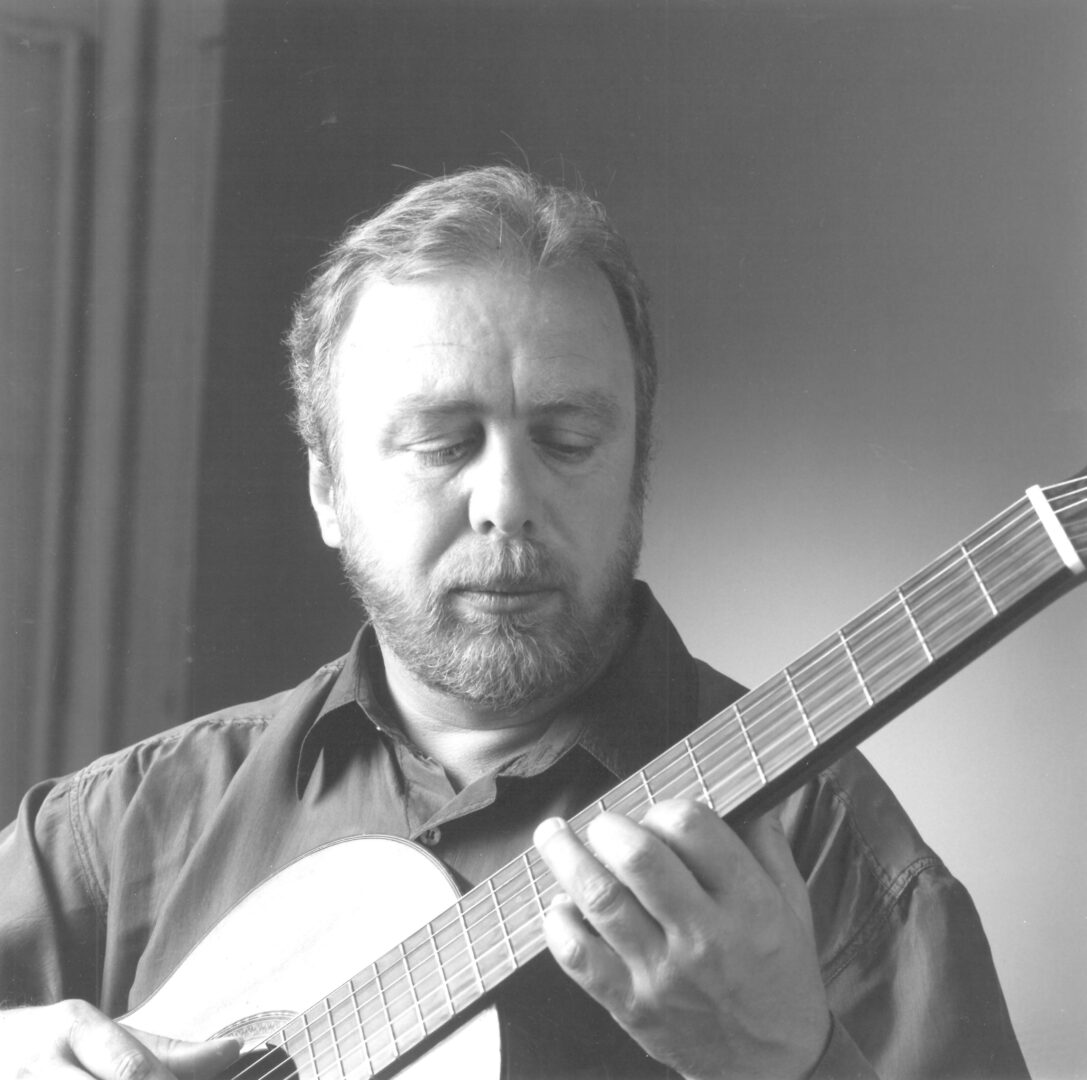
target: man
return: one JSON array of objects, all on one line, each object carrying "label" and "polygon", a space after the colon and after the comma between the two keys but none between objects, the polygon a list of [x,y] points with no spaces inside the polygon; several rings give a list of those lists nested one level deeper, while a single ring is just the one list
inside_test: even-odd
[{"label": "man", "polygon": [[681,1077],[1006,1076],[1026,1074],[973,907],[860,756],[853,753],[739,833],[695,801],[661,798],[640,822],[603,812],[580,841],[566,819],[740,695],[740,687],[689,656],[645,585],[636,583],[656,372],[644,290],[622,243],[592,200],[501,167],[426,182],[344,237],[297,307],[291,340],[298,426],[310,453],[310,493],[324,541],[338,550],[368,619],[351,652],[291,692],[198,720],[31,792],[0,846],[0,993],[17,1008],[0,1015],[0,1055],[8,1074],[114,1078],[216,1075],[237,1053],[236,1041],[176,1044],[109,1020],[142,1003],[232,904],[271,873],[327,841],[355,834],[390,834],[421,842],[466,886],[475,885],[534,842],[562,890],[543,919],[551,957],[531,963],[497,991],[507,1069],[512,1077]]}]

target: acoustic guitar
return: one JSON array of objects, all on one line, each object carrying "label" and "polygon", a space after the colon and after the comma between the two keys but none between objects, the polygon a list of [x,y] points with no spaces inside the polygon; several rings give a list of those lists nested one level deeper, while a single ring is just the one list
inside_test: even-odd
[{"label": "acoustic guitar", "polygon": [[[155,993],[123,1021],[139,1029],[191,1040],[234,1034],[246,1040],[246,1054],[230,1075],[237,1080],[271,1080],[296,1075],[306,1080],[360,1080],[380,1074],[419,1078],[500,1076],[497,1016],[487,998],[499,984],[544,948],[541,919],[558,887],[534,849],[525,852],[461,897],[437,860],[404,840],[366,836],[332,843],[292,863],[238,902]],[[575,816],[569,823],[581,837],[592,817],[607,809],[638,819],[660,798],[683,797],[701,800],[733,824],[765,811],[831,761],[1083,579],[1087,547],[1087,474],[1043,490],[1034,486],[1018,501],[782,670],[717,715]],[[374,880],[396,881],[395,896],[383,897],[365,885]],[[284,925],[283,912],[299,912],[301,917]]]}]

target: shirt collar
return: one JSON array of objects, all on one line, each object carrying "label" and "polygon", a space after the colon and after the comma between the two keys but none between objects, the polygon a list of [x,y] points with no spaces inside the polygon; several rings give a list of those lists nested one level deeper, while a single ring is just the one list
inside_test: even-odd
[{"label": "shirt collar", "polygon": [[[697,724],[697,675],[694,661],[646,584],[636,581],[632,601],[631,631],[625,646],[599,678],[561,710],[554,729],[571,734],[561,739],[562,746],[543,755],[538,768],[533,767],[534,750],[522,755],[519,772],[526,775],[551,764],[573,745],[580,745],[616,777],[624,778],[679,740]],[[299,797],[307,785],[322,750],[345,752],[382,732],[390,738],[403,739],[384,701],[381,657],[373,627],[364,624],[348,654],[339,663],[339,670],[322,707],[300,741],[296,779]]]}]

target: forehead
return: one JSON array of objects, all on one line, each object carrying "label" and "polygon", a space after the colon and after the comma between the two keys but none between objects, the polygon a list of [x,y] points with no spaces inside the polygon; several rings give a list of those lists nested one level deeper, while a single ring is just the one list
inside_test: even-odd
[{"label": "forehead", "polygon": [[406,401],[436,400],[478,401],[481,408],[523,408],[576,394],[607,395],[620,407],[633,406],[633,358],[617,302],[606,278],[595,268],[572,267],[547,272],[515,269],[457,270],[406,282],[374,281],[362,291],[336,355],[338,400],[357,419],[371,413],[375,418]]}]

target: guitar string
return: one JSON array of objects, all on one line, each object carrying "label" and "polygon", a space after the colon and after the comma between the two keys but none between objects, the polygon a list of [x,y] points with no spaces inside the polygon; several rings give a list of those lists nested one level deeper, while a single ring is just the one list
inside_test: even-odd
[{"label": "guitar string", "polygon": [[[629,797],[629,793],[625,793],[614,800],[614,804],[617,805],[624,799]],[[894,656],[887,660],[884,666],[892,666],[894,662]],[[877,617],[886,617],[886,612],[877,612]],[[780,705],[772,707],[773,710],[780,712],[782,706]],[[755,721],[765,720],[765,715],[761,717],[754,717]],[[771,695],[768,693],[764,693],[764,700],[769,699]],[[405,979],[410,979],[410,973],[406,973],[406,975],[400,978]],[[889,632],[893,633],[895,628],[891,627]],[[766,749],[773,749],[773,743],[772,745]],[[468,908],[469,912],[471,911],[471,907]],[[827,708],[824,704],[823,709]],[[420,1010],[416,1009],[417,1013]],[[438,957],[439,961],[440,963],[440,957]],[[675,764],[674,762],[669,764]]]},{"label": "guitar string", "polygon": [[[413,1011],[417,1012],[419,1016],[419,1021],[412,1020],[410,1026],[419,1031],[426,1032],[426,1022],[423,1017],[421,1009],[415,1010],[413,1007]],[[321,1055],[325,1057],[326,1051],[333,1054],[336,1053],[336,1046],[331,1043],[326,1047],[322,1048]],[[366,1053],[372,1060],[375,1055],[360,1046],[359,1053]],[[480,955],[480,959],[485,961],[487,956],[486,951]],[[403,1010],[397,1009],[400,1017],[403,1021],[404,1017]],[[396,1003],[395,996],[388,1006],[393,1007]],[[387,1046],[382,1048],[386,1052],[391,1048]],[[625,798],[629,798],[632,793],[628,792]],[[395,1034],[395,1028],[392,1028],[393,1034]],[[331,1006],[328,1011],[331,1015]],[[334,1034],[330,1038],[335,1039]],[[395,1053],[395,1045],[393,1048]],[[432,1019],[434,1014],[431,1014]],[[332,1028],[333,1033],[335,1028]]]},{"label": "guitar string", "polygon": [[[421,1009],[415,1009],[419,1016],[419,1022],[414,1022],[412,1026],[420,1027],[425,1034],[426,1028],[425,1018],[423,1018]],[[628,792],[616,799],[614,801],[613,805],[618,806],[621,802],[630,797],[632,793]],[[405,969],[405,975],[395,981],[409,981],[410,983],[411,977],[410,970]],[[337,1006],[335,1005],[329,1005],[326,1000],[326,1008],[331,1018],[331,1009]],[[395,1028],[390,1025],[385,1025],[391,1027],[391,1036],[395,1043]],[[367,1054],[367,1057],[371,1057],[364,1046],[360,1046],[360,1052]],[[479,956],[478,960],[484,960],[486,957],[486,951]],[[328,1048],[331,1052],[335,1053],[336,1047],[333,1045]],[[334,1030],[330,1020],[330,1031],[334,1032]],[[304,1019],[302,1019],[303,1026],[308,1022]],[[715,780],[713,785],[717,786],[717,781]],[[436,955],[440,964],[440,956]],[[365,1039],[365,1034],[363,1033],[362,1038]],[[469,947],[472,945],[469,939]],[[389,987],[395,986],[395,982]],[[346,996],[343,1001],[347,1000]],[[335,1004],[343,1004],[341,1002]],[[380,976],[380,971],[377,972]],[[335,1037],[333,1033],[333,1038]]]},{"label": "guitar string", "polygon": [[[426,1031],[426,1022],[421,1009],[417,1007],[415,1011],[416,1011],[420,1019],[416,1022],[412,1022],[411,1026],[420,1028],[425,1035]],[[330,1032],[333,1040],[335,1039],[334,1030],[331,1020],[331,1008],[335,1008],[335,1005],[329,1006],[326,1001],[326,1009],[330,1018]],[[631,792],[627,792],[620,797],[614,800],[613,805],[617,806],[626,799],[630,798],[633,793]],[[405,974],[406,975],[395,981],[411,981],[411,977],[410,970],[405,969]],[[364,1053],[371,1062],[372,1064],[372,1057],[364,1045],[360,1045],[360,1053]],[[395,1029],[391,1024],[387,1025],[391,1031],[391,1037],[395,1045],[396,1040]],[[333,1044],[328,1047],[330,1052],[335,1053],[337,1047]],[[478,956],[478,960],[484,960],[486,957],[486,951]],[[364,1029],[359,1028],[362,1032],[361,1039],[365,1041],[365,1036]],[[302,1023],[304,1025],[308,1022],[303,1019]],[[440,957],[435,953],[436,956],[440,962]],[[714,785],[716,788],[717,782],[715,779]],[[314,1057],[316,1065],[316,1056],[311,1054]],[[471,947],[471,943],[469,939],[469,947]],[[342,1000],[346,1001],[347,997]],[[395,982],[391,986],[395,986]],[[495,947],[501,947],[500,945]],[[770,749],[768,746],[767,750]],[[690,787],[689,783],[687,786]]]},{"label": "guitar string", "polygon": [[[426,1020],[418,1001],[414,1003],[419,1020],[411,1022],[411,1026],[420,1030],[425,1034],[427,1029]],[[337,1048],[335,1030],[331,1020],[331,1008],[326,1003],[326,1009],[330,1019],[330,1044],[328,1048],[329,1052],[335,1053]],[[624,800],[630,798],[633,792],[627,792],[619,799],[615,800],[614,805],[618,806]],[[372,1064],[373,1059],[373,1055],[371,1055],[364,1045],[360,1045],[360,1052],[365,1054]],[[393,1041],[395,1046],[395,1028],[392,1028],[390,1037]],[[480,959],[485,959],[486,953],[481,954]],[[406,972],[406,977],[410,980],[410,972]],[[401,1009],[401,1018],[403,1017],[403,1013]],[[514,933],[518,933],[515,929]],[[433,1013],[429,1014],[433,1017]]]},{"label": "guitar string", "polygon": [[[613,805],[618,805],[622,800],[630,797],[631,793],[629,792],[623,794],[620,798],[613,800]],[[892,660],[888,661],[888,665],[893,662],[893,657]],[[778,707],[778,711],[780,711],[780,705]],[[486,954],[481,954],[485,957]]]},{"label": "guitar string", "polygon": [[[638,789],[620,794],[619,789],[623,786],[619,784],[618,788],[612,789],[613,800],[612,807],[618,807],[624,802],[629,799],[634,798],[637,805],[634,809],[639,810],[643,809],[646,802],[652,803],[653,799],[645,799],[640,797]],[[337,1008],[347,1001],[355,997],[355,993],[350,991],[338,1002],[329,1003],[329,999],[324,999],[324,1006],[329,1018],[329,1027],[331,1035],[329,1051],[335,1054],[336,1050],[334,1028],[332,1018],[332,1009]],[[369,1064],[372,1064],[373,1060],[366,1047],[365,1042],[366,1039],[365,1030],[362,1026],[362,1016],[361,1009],[370,1002],[376,1000],[378,996],[373,996],[363,1002],[361,1007],[358,1002],[354,1002],[354,1011],[358,1014],[360,1035],[360,1043],[359,1052],[366,1056]],[[710,766],[706,768],[705,772],[707,783],[710,783],[712,773],[719,772],[722,767],[728,768],[734,763],[738,755],[730,752],[723,765]],[[405,974],[396,978],[389,986],[390,991],[399,982],[412,983],[412,977],[410,968],[407,964],[407,958],[409,954],[404,953],[402,965],[405,971]],[[881,619],[885,619],[889,613],[888,610],[875,610],[881,609],[887,598],[879,602],[871,609],[867,611],[872,611],[873,615],[869,621],[869,626],[873,625]],[[424,1036],[426,1033],[426,1021],[423,1016],[422,1009],[419,1007],[421,1000],[417,998],[413,1003],[414,1010],[418,1015],[420,1020],[411,1022],[408,1027],[420,1027]],[[809,659],[808,667],[814,666],[836,651],[840,656],[841,650],[840,646],[836,649],[828,648]],[[767,716],[771,716],[776,712],[781,712],[784,707],[784,702],[780,702],[771,707],[768,713],[753,718],[753,723],[767,722]],[[291,1022],[300,1021],[302,1026],[307,1026],[308,1022],[305,1018],[305,1014],[311,1011],[316,1006],[311,1006],[311,1008],[295,1017],[289,1022],[281,1027],[276,1034],[284,1034]],[[743,763],[750,769],[750,756],[747,750],[746,741],[740,736],[733,735],[725,742],[739,743],[743,743],[744,757],[747,759]],[[784,738],[768,744],[763,747],[763,752],[768,755],[775,748],[774,747],[792,736],[795,732],[795,723],[791,730],[787,732]],[[479,954],[476,958],[476,962],[479,963],[485,960],[488,952],[496,949],[505,950],[509,948],[508,943],[502,942]],[[388,999],[385,997],[384,990],[380,985],[380,977],[382,973],[378,966],[382,958],[378,958],[371,966],[375,969],[375,973],[377,977],[377,984],[381,990],[381,997],[388,1003]],[[719,786],[723,786],[723,783],[733,779],[738,770],[734,769],[727,774],[723,781],[717,778],[712,778],[712,785],[715,789]],[[1000,531],[1007,533],[1009,529],[1018,524],[1025,518],[1029,518],[1029,514],[1019,514],[1017,517],[1013,518],[1011,523],[1003,527]],[[761,690],[764,691],[763,701],[770,700],[775,690],[766,683],[761,687],[757,687],[754,692]],[[676,781],[669,781],[658,792],[654,792],[650,789],[649,794],[654,798],[670,797],[665,795],[667,788],[673,785]],[[473,952],[470,934],[468,936],[468,947],[464,950],[459,950],[449,959],[459,959],[462,954],[466,955],[471,952]],[[1061,498],[1064,500],[1073,497],[1078,497],[1087,492],[1087,488],[1080,488],[1075,491],[1066,493]],[[841,701],[844,695],[839,695],[837,697],[819,707],[823,712],[832,707],[835,702]],[[437,946],[432,945],[431,951],[441,969],[443,961]],[[535,902],[535,906],[542,908],[541,897],[537,896],[539,892],[538,885],[533,887],[533,896],[532,898]],[[516,863],[512,863],[500,869],[495,875],[492,875],[492,881],[496,880],[501,874],[511,866],[516,865]],[[893,666],[896,661],[896,657],[893,654],[885,661],[884,668]],[[395,1043],[396,1039],[395,1028],[391,1023],[383,1026],[390,1028],[390,1038]],[[939,571],[937,576],[941,576],[950,572],[954,565],[953,563]],[[1001,545],[1001,548],[1006,548],[1015,541],[1016,536],[1013,536]],[[689,778],[683,786],[683,790],[693,790],[694,786],[690,783]],[[519,897],[524,890],[523,887],[509,897],[511,900]],[[1070,504],[1077,507],[1081,505],[1087,504],[1087,499],[1078,499],[1080,501]],[[544,886],[544,892],[550,891],[554,886],[554,881]],[[952,590],[945,590],[949,592],[956,589],[961,592],[962,590],[961,584],[952,585]],[[240,1078],[249,1069],[258,1062],[254,1062],[239,1074]],[[1029,532],[1029,524],[1028,529],[1018,531],[1019,538]],[[984,538],[981,542],[984,543],[1000,535],[999,531],[993,537]],[[713,752],[719,756],[723,746],[717,746]],[[471,911],[473,907],[483,906],[480,904],[470,905],[465,914]],[[733,707],[724,711],[726,712],[735,711],[739,716],[739,710]],[[1070,506],[1062,506],[1059,512],[1064,512],[1068,510]],[[853,633],[860,633],[864,628],[863,626],[857,628]],[[839,664],[838,667],[844,670],[849,664]],[[534,860],[538,866],[543,863],[538,857]],[[532,853],[526,853],[526,858],[532,860]],[[529,874],[534,875],[533,867],[529,866]],[[570,821],[572,828],[577,819],[576,817]],[[667,767],[671,767],[675,765],[675,761],[668,763]],[[431,991],[426,996],[428,997],[439,991]],[[513,934],[518,933],[518,929],[524,929],[524,927],[514,929]],[[990,552],[986,558],[992,558],[994,553]],[[367,981],[374,982],[375,980],[372,975]],[[1078,483],[1078,480],[1066,482],[1067,483]],[[349,985],[354,983],[355,979],[350,980]],[[769,722],[771,729],[773,726],[773,721]],[[893,630],[889,631],[881,631],[882,633],[893,632]],[[825,673],[822,679],[826,680],[827,677]],[[706,737],[711,737],[715,733],[711,733]],[[530,905],[521,905],[521,909]],[[832,665],[831,672],[836,671]],[[437,978],[442,979],[440,972]],[[912,647],[916,650],[916,642]],[[316,1066],[316,1056],[313,1054],[315,1060],[314,1062]],[[870,678],[873,677],[874,673],[870,673]],[[536,945],[536,939],[531,943]],[[418,947],[413,951],[418,953]],[[437,918],[431,922],[438,922]],[[474,996],[468,1000],[475,1000]],[[893,611],[893,606],[889,610]],[[1014,506],[1010,509],[1015,510]],[[629,782],[629,779],[623,783]],[[494,932],[489,929],[488,932]],[[500,964],[498,970],[502,967]],[[935,562],[939,563],[940,559]],[[815,649],[819,649],[818,645]],[[681,760],[680,756],[677,760]],[[391,966],[388,970],[392,970]]]}]

